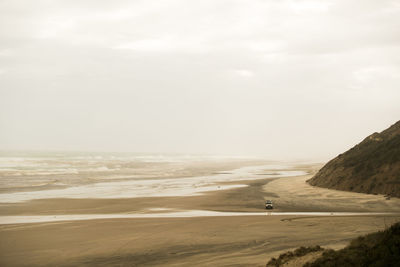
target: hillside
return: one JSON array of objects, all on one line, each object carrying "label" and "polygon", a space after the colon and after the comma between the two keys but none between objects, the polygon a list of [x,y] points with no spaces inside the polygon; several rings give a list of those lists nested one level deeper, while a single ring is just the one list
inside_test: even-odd
[{"label": "hillside", "polygon": [[293,252],[287,252],[280,255],[278,259],[273,258],[267,263],[267,267],[295,266],[316,267],[326,267],[341,266],[345,267],[358,266],[399,266],[400,258],[400,223],[396,223],[389,228],[383,231],[361,236],[351,241],[349,245],[342,249],[338,250],[324,249],[318,246],[314,247],[304,248],[304,247],[297,249]]},{"label": "hillside", "polygon": [[329,161],[314,177],[307,181],[311,185],[341,190],[365,193],[380,194],[388,194],[392,196],[400,197],[400,120],[389,128],[380,133],[374,133],[346,152]]},{"label": "hillside", "polygon": [[306,264],[303,266],[309,267],[348,266],[387,266],[385,267],[394,266],[399,266],[400,260],[400,223],[396,223],[396,224],[382,232],[378,232],[359,237],[351,242],[348,246],[343,249],[336,251],[332,250],[328,250],[323,253],[321,257],[316,260],[312,263]]}]

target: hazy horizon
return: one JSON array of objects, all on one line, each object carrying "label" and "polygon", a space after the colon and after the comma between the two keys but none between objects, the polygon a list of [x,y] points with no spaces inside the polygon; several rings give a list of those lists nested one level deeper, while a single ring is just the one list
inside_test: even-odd
[{"label": "hazy horizon", "polygon": [[396,1],[343,1],[241,1],[186,1],[182,0],[118,1],[20,1],[2,0],[0,4],[0,150],[124,152],[259,156],[275,159],[302,159],[327,160],[350,148],[372,133],[382,131],[400,119],[400,3]]}]

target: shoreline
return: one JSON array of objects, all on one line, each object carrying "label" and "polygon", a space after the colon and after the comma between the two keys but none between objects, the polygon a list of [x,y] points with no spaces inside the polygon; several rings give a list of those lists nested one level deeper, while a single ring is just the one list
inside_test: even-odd
[{"label": "shoreline", "polygon": [[[69,266],[114,266],[129,265],[152,266],[189,266],[194,262],[198,265],[228,266],[236,264],[243,265],[265,266],[268,259],[288,250],[303,246],[319,245],[331,248],[340,248],[346,245],[348,241],[360,235],[384,229],[388,225],[400,221],[400,217],[397,198],[386,202],[381,196],[362,195],[317,188],[307,185],[304,181],[317,170],[318,164],[298,166],[294,169],[305,171],[310,174],[296,177],[268,178],[242,181],[247,187],[207,192],[197,196],[132,198],[126,199],[42,199],[12,204],[0,204],[0,219],[21,220],[21,223],[7,224],[0,224],[0,265],[11,266],[41,266],[46,265]],[[269,217],[264,205],[265,199],[272,199],[276,207]],[[94,215],[100,217],[86,220],[63,220],[76,216],[81,218]],[[49,220],[27,223],[23,220],[34,218],[30,216]],[[226,185],[238,182],[229,180]],[[299,211],[308,213],[299,216]],[[50,217],[59,221],[49,221]],[[125,215],[132,218],[119,218]]]},{"label": "shoreline", "polygon": [[[187,161],[162,161],[148,162],[132,158],[100,159],[67,159],[61,161],[61,166],[53,158],[43,159],[34,159],[26,160],[22,158],[15,162],[2,162],[0,156],[0,165],[7,166],[0,168],[0,193],[3,194],[19,192],[26,192],[63,189],[71,187],[90,185],[97,183],[120,182],[139,180],[145,180],[181,178],[204,176],[208,176],[220,173],[228,173],[232,170],[248,166],[256,166],[268,164],[276,164],[276,161],[246,159],[221,159],[217,161],[213,161],[210,159],[195,159]],[[75,170],[73,173],[65,172],[65,166],[62,165],[67,165]],[[42,168],[54,169],[53,172],[43,173]],[[8,163],[12,168],[7,168]],[[28,175],[28,179],[23,178]]]},{"label": "shoreline", "polygon": [[[275,204],[274,211],[283,212],[400,212],[400,199],[393,198],[388,201],[382,196],[340,191],[314,187],[304,182],[318,169],[318,165],[303,165],[296,168],[310,174],[292,177],[272,178],[264,178],[257,176],[255,180],[246,179],[239,181],[221,181],[214,186],[215,190],[192,196],[152,197],[125,198],[113,199],[84,198],[74,199],[64,198],[40,199],[17,203],[0,203],[0,216],[55,215],[107,214],[124,213],[146,213],[152,209],[169,209],[173,211],[192,210],[202,210],[222,212],[265,212],[264,201],[271,198]],[[245,186],[232,189],[222,190],[239,183]]]},{"label": "shoreline", "polygon": [[[41,199],[51,199],[55,198],[78,199],[86,198],[91,199],[112,199],[150,197],[177,197],[194,196],[213,191],[227,190],[247,186],[242,182],[250,180],[258,180],[305,175],[306,171],[292,170],[292,166],[258,165],[260,166],[247,166],[236,169],[230,171],[207,176],[195,176],[178,178],[150,179],[141,179],[125,181],[113,181],[77,186],[69,187],[62,189],[58,189],[4,193],[0,193],[0,204],[12,204]],[[268,170],[266,174],[264,170]]]},{"label": "shoreline", "polygon": [[144,219],[179,218],[189,218],[212,217],[236,217],[243,216],[241,217],[252,216],[295,216],[299,218],[312,217],[331,217],[360,216],[400,216],[400,212],[396,213],[384,212],[272,212],[223,212],[203,210],[186,210],[184,211],[176,211],[160,213],[147,213],[125,214],[89,214],[79,215],[75,214],[65,215],[37,215],[15,216],[0,216],[0,225],[15,224],[47,223],[54,222],[84,221],[91,220],[123,219]]}]

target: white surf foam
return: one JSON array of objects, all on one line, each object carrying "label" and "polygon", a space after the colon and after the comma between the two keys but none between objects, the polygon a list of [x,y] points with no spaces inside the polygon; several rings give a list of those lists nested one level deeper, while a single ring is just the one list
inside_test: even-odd
[{"label": "white surf foam", "polygon": [[228,174],[220,174],[208,176],[181,178],[159,179],[137,180],[114,182],[104,182],[58,189],[35,191],[7,193],[0,194],[0,203],[16,203],[31,200],[39,199],[62,198],[127,198],[150,197],[190,196],[198,195],[210,191],[224,190],[243,187],[247,185],[239,184],[220,184],[226,182],[230,182],[259,179],[283,177],[304,175],[306,173],[302,171],[289,171],[291,170],[278,171],[275,169],[282,169],[283,166],[272,166],[274,170],[274,174],[263,174],[266,169],[271,170],[271,166],[267,166],[247,167],[237,169]]}]

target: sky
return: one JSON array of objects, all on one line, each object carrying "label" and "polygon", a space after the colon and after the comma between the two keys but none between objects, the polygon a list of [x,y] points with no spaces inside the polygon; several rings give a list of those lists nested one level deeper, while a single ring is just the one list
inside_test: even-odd
[{"label": "sky", "polygon": [[302,159],[327,160],[350,148],[371,133],[382,131],[400,119],[400,1],[340,0],[334,1],[290,0],[138,0],[134,1],[114,0],[0,0],[0,150],[125,151],[130,152],[204,154],[260,156],[276,159]]}]

